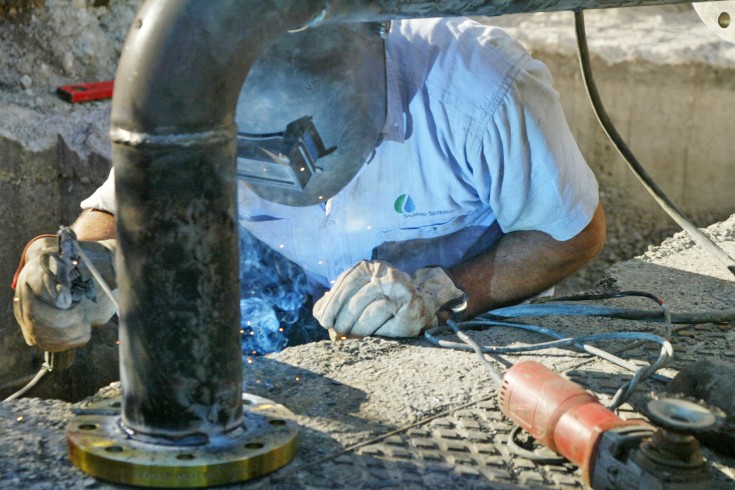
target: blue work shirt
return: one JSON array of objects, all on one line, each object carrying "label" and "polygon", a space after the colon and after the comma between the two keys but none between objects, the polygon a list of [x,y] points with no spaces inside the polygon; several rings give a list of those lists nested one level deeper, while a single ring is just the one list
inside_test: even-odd
[{"label": "blue work shirt", "polygon": [[[341,273],[363,259],[383,259],[408,273],[427,265],[451,267],[490,248],[503,234],[523,230],[540,230],[561,241],[574,237],[590,222],[598,203],[597,181],[582,156],[566,122],[548,69],[503,31],[465,18],[395,21],[386,42],[387,59],[388,114],[381,141],[353,180],[340,192],[322,204],[294,208],[264,200],[241,183],[238,190],[240,224],[267,245],[302,267],[314,285],[328,288]],[[114,187],[110,179],[81,206],[114,211]]]},{"label": "blue work shirt", "polygon": [[304,207],[292,207],[265,201],[242,185],[239,191],[240,223],[260,240],[303,267],[309,276],[327,287],[344,271],[363,259],[384,259],[408,273],[428,264],[450,267],[491,247],[503,234],[520,230],[543,230],[557,240],[571,239],[590,222],[598,203],[597,181],[581,154],[565,120],[547,68],[502,31],[467,19],[431,19],[394,22],[387,42],[388,116],[381,141],[355,178],[344,189],[323,204]]}]

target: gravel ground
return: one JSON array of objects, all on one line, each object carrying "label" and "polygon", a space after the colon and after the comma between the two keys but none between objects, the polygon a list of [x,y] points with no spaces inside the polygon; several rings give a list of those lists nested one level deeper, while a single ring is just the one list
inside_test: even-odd
[{"label": "gravel ground", "polygon": [[[287,406],[301,429],[299,451],[294,461],[281,471],[250,483],[223,488],[380,488],[398,486],[405,488],[580,488],[580,474],[572,465],[540,465],[509,453],[504,439],[512,427],[501,414],[495,401],[495,388],[473,353],[434,348],[422,339],[407,341],[368,338],[334,343],[327,341],[293,347],[269,356],[244,359],[243,370],[246,391]],[[5,488],[52,489],[98,488],[103,489],[126,488],[89,477],[72,466],[66,458],[64,428],[74,409],[84,408],[85,402],[70,404],[52,400],[24,399],[0,404],[0,439],[6,449],[0,457],[0,478]],[[735,283],[731,274],[682,235],[675,235],[639,258],[614,265],[605,281],[597,285],[597,291],[645,290],[665,298],[673,312],[734,309]],[[507,361],[536,360],[598,394],[602,403],[608,403],[620,385],[631,378],[626,371],[594,358],[566,349],[552,349],[541,353],[503,356]],[[735,324],[699,324],[680,329],[673,338],[675,361],[660,372],[669,377],[698,360],[717,360],[731,366],[735,360]],[[571,336],[608,331],[660,332],[660,325],[598,318],[549,317],[529,320]],[[713,489],[735,487],[735,460],[704,449]],[[496,329],[471,333],[479,343],[498,345],[515,345],[538,340],[529,334]],[[729,254],[735,254],[735,216],[706,230]],[[607,349],[629,348],[618,353],[638,365],[658,357],[657,346],[645,344],[622,346],[617,341]],[[637,409],[651,390],[661,392],[665,388],[659,381],[646,382],[621,409],[622,418],[640,418]],[[610,301],[618,306],[651,307],[637,298]],[[115,395],[116,386],[102,390],[98,397]]]}]

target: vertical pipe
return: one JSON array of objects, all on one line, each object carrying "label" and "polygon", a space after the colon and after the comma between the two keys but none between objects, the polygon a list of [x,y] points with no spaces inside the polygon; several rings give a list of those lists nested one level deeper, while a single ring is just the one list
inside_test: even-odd
[{"label": "vertical pipe", "polygon": [[227,0],[150,0],[144,4],[127,39],[118,70],[112,112],[113,160],[116,174],[117,232],[119,241],[120,339],[123,427],[136,438],[164,443],[199,444],[239,427],[242,421],[242,378],[239,328],[239,292],[234,127],[233,115],[241,85],[262,43],[289,28],[298,28],[316,15],[311,2],[301,1],[287,13],[281,11],[284,2]]}]

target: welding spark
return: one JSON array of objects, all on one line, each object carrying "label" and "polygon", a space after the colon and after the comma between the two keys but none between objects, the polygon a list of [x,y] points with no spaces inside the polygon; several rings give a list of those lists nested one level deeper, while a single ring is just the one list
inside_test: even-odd
[{"label": "welding spark", "polygon": [[241,316],[242,352],[253,355],[270,353],[279,351],[287,346],[327,338],[326,333],[311,316],[311,307],[306,275],[302,269],[262,243],[241,227],[240,232],[240,241],[241,299],[240,304]]}]

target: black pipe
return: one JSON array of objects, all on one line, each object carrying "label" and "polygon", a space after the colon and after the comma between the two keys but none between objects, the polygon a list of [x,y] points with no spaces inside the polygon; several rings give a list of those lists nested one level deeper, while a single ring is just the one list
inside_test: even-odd
[{"label": "black pipe", "polygon": [[118,283],[120,290],[120,347],[122,391],[122,424],[134,437],[181,444],[198,443],[237,428],[242,421],[239,321],[238,249],[236,215],[235,149],[233,116],[241,86],[264,43],[289,30],[326,22],[371,21],[393,18],[482,15],[589,8],[683,3],[678,0],[605,0],[593,5],[584,0],[525,0],[521,2],[469,0],[422,1],[402,0],[148,0],[142,7],[129,34],[118,69],[113,100],[111,134],[117,191]]},{"label": "black pipe", "polygon": [[242,380],[239,323],[239,264],[236,201],[234,110],[243,81],[263,42],[286,30],[300,27],[319,12],[314,2],[294,0],[285,12],[286,2],[227,0],[149,0],[143,5],[127,38],[117,75],[112,110],[113,159],[116,176],[118,259],[120,298],[120,352],[122,392],[122,425],[135,437],[179,444],[200,443],[238,427],[242,420]]}]

